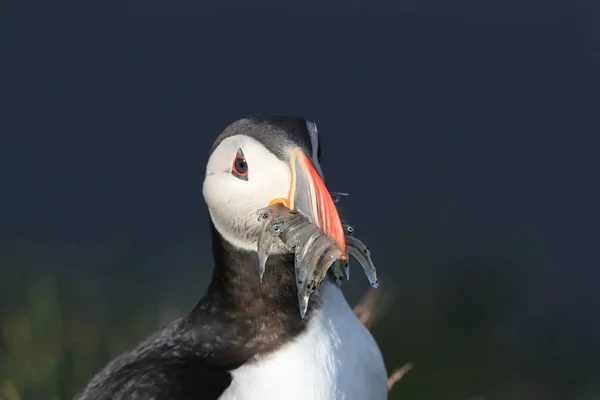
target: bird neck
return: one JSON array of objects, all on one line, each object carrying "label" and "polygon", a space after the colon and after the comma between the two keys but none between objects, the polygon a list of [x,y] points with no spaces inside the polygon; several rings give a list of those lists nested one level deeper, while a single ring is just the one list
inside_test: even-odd
[{"label": "bird neck", "polygon": [[192,312],[191,317],[197,317],[197,321],[204,323],[208,320],[214,320],[215,325],[227,327],[228,332],[235,333],[238,339],[251,341],[255,354],[270,351],[304,331],[312,317],[322,304],[316,292],[311,297],[308,310],[304,320],[300,317],[296,285],[293,254],[273,254],[268,258],[262,283],[259,276],[257,252],[237,248],[226,241],[211,223],[213,251],[215,265],[212,279],[204,296]]}]

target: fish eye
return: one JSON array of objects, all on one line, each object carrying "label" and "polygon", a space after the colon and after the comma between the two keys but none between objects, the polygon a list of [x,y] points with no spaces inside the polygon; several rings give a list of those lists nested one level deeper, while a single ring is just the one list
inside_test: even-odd
[{"label": "fish eye", "polygon": [[236,155],[234,159],[231,172],[234,177],[244,180],[248,180],[248,165],[243,152],[241,148],[238,148]]}]

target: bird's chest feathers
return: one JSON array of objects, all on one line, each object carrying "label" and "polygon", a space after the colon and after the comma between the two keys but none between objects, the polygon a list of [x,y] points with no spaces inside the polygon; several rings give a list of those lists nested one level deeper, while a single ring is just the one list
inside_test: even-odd
[{"label": "bird's chest feathers", "polygon": [[340,291],[332,285],[324,284],[321,289],[324,307],[311,321],[307,330],[298,337],[273,353],[266,355],[231,372],[233,377],[231,385],[219,399],[226,400],[282,399],[342,400],[387,399],[387,376],[381,354],[371,334],[354,315]]}]

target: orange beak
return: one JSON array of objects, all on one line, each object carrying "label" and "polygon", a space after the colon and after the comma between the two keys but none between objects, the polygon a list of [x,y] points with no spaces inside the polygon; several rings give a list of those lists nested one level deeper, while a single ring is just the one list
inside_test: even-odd
[{"label": "orange beak", "polygon": [[292,181],[289,194],[288,199],[275,199],[270,203],[281,202],[290,209],[301,213],[320,228],[327,235],[343,250],[343,255],[339,257],[345,260],[347,251],[344,231],[342,225],[338,212],[329,192],[320,176],[305,152],[299,148],[295,148],[290,155],[290,164],[292,176]]}]

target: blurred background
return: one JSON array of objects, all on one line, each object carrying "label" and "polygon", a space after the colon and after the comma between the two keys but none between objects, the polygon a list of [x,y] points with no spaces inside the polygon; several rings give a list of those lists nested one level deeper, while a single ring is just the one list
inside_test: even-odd
[{"label": "blurred background", "polygon": [[[67,0],[56,2],[7,2],[0,6],[0,399],[70,399],[104,363],[160,326],[193,308],[207,285],[212,271],[207,213],[201,192],[207,154],[214,138],[234,119],[257,112],[303,116],[317,122],[323,143],[323,165],[330,190],[351,193],[341,205],[362,239],[371,247],[384,289],[394,302],[373,330],[390,370],[411,361],[415,367],[391,390],[390,399],[474,400],[511,399],[600,399],[600,291],[598,287],[600,96],[600,5],[591,1],[444,1],[440,0],[291,2],[229,0],[220,3],[110,0],[96,3]],[[366,279],[356,267],[345,291],[354,305],[369,287]]]}]

